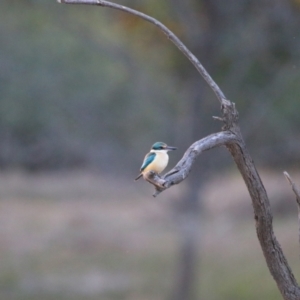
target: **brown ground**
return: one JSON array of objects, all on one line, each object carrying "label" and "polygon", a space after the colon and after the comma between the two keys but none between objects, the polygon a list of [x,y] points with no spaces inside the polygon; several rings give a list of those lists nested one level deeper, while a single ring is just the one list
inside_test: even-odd
[{"label": "brown ground", "polygon": [[[185,185],[175,187],[165,192],[156,199],[152,198],[152,188],[145,182],[134,183],[131,179],[127,181],[84,172],[57,173],[34,175],[17,172],[0,174],[0,299],[120,299],[143,300],[166,299],[174,285],[176,266],[178,255],[178,232],[171,207],[174,196],[178,197]],[[200,218],[198,239],[201,243],[201,258],[199,262],[199,274],[197,278],[199,293],[205,299],[281,299],[265,265],[255,234],[251,204],[243,183],[236,174],[224,174],[211,180],[204,190],[202,196],[205,201],[205,215]],[[271,199],[272,205],[276,213],[274,222],[276,233],[295,271],[299,269],[296,264],[298,257],[298,241],[297,214],[292,192],[282,175],[264,171],[262,176]]]}]

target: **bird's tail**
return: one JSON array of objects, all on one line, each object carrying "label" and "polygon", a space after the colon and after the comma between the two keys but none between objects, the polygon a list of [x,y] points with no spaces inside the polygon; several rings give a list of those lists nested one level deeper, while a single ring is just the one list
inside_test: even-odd
[{"label": "bird's tail", "polygon": [[141,178],[143,174],[141,173],[135,178],[135,182],[136,181],[140,178]]}]

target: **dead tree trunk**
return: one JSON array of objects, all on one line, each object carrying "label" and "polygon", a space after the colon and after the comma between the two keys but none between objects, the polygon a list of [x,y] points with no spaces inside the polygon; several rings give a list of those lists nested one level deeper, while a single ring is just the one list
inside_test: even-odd
[{"label": "dead tree trunk", "polygon": [[238,123],[238,113],[234,104],[228,100],[218,86],[207,72],[199,61],[179,39],[176,35],[160,22],[152,17],[124,6],[107,1],[101,0],[60,0],[59,2],[74,4],[86,4],[117,9],[132,14],[145,20],[157,26],[178,48],[191,62],[211,88],[216,95],[221,105],[222,117],[214,117],[223,122],[224,126],[220,132],[207,136],[191,145],[187,150],[182,158],[173,169],[164,176],[160,177],[150,170],[146,176],[148,181],[155,186],[155,196],[186,179],[193,166],[198,156],[204,151],[217,147],[224,146],[228,149],[242,176],[247,187],[252,200],[257,235],[269,270],[275,281],[282,295],[283,299],[288,300],[300,300],[300,289],[273,231],[272,216],[269,200],[266,191],[252,159],[245,145]]}]

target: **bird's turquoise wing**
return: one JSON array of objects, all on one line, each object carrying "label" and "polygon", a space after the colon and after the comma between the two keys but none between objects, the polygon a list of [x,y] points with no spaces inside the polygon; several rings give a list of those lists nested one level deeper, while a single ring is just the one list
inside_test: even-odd
[{"label": "bird's turquoise wing", "polygon": [[154,161],[156,154],[152,152],[150,154],[149,152],[146,156],[140,169],[141,172],[150,164]]}]

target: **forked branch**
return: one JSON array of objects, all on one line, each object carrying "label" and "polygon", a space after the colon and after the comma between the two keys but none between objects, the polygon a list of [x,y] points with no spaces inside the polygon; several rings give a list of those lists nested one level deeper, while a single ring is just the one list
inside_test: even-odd
[{"label": "forked branch", "polygon": [[226,99],[223,93],[199,61],[188,49],[173,32],[160,22],[154,18],[130,8],[104,0],[59,0],[58,2],[70,4],[81,4],[94,5],[111,8],[123,11],[141,18],[157,26],[177,47],[191,62],[209,85],[216,95],[221,105],[222,117],[217,119],[224,121],[223,131],[209,136],[193,144],[186,152],[184,156],[173,169],[162,178],[151,172],[147,176],[147,180],[155,185],[157,194],[169,187],[180,182],[186,178],[197,156],[206,150],[222,145],[226,146],[233,158],[245,182],[252,200],[256,225],[257,235],[269,269],[282,295],[285,300],[300,300],[300,289],[283,253],[282,249],[275,236],[272,223],[272,215],[269,200],[266,191],[252,159],[248,152],[238,125],[238,114],[234,104]]}]

